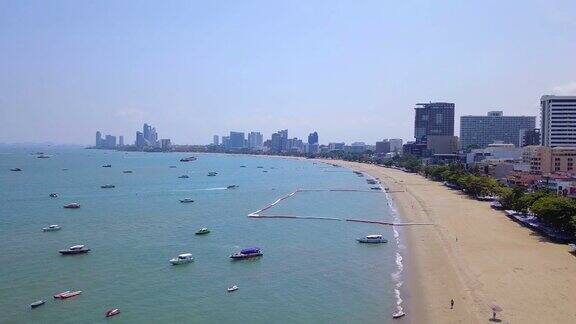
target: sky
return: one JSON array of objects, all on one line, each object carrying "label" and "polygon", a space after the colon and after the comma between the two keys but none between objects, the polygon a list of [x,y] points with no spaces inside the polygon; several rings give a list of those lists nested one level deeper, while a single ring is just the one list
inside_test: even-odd
[{"label": "sky", "polygon": [[461,115],[483,115],[492,110],[503,110],[505,115],[539,115],[539,98],[545,94],[576,94],[576,0],[474,1],[411,0],[289,1],[51,1],[0,1],[0,143],[43,142],[91,144],[98,129],[105,134],[124,135],[128,144],[145,121],[155,126],[161,138],[170,138],[177,144],[209,144],[214,134],[225,135],[230,131],[261,131],[267,139],[276,130],[289,129],[289,137],[307,138],[309,132],[318,131],[321,143],[340,141],[373,143],[384,138],[413,139],[414,104],[419,102],[442,101],[456,103],[456,136]]}]

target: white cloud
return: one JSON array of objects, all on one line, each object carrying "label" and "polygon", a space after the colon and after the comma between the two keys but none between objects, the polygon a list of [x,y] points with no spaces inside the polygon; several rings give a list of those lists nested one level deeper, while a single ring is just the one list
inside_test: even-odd
[{"label": "white cloud", "polygon": [[576,81],[572,81],[570,82],[552,87],[552,91],[554,94],[561,95],[576,95]]}]

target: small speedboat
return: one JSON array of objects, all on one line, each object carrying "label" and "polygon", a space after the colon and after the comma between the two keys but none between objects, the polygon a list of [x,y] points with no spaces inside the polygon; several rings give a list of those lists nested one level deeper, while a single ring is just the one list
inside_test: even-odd
[{"label": "small speedboat", "polygon": [[69,249],[59,250],[59,252],[63,255],[68,255],[83,254],[87,253],[92,250],[88,248],[87,248],[83,245],[75,245],[68,248]]},{"label": "small speedboat", "polygon": [[197,235],[201,235],[210,233],[210,230],[209,229],[204,227],[204,228],[199,229],[195,234]]},{"label": "small speedboat", "polygon": [[43,300],[38,300],[38,301],[31,303],[30,306],[32,308],[36,308],[45,304],[45,301]]},{"label": "small speedboat", "polygon": [[189,156],[191,157],[188,157],[180,159],[180,162],[189,162],[197,160],[197,158],[193,156]]},{"label": "small speedboat", "polygon": [[51,157],[47,155],[40,155],[36,157],[40,159],[46,159]]},{"label": "small speedboat", "polygon": [[80,295],[83,292],[81,291],[69,291],[71,292],[67,292],[60,295],[59,299],[66,299]]},{"label": "small speedboat", "polygon": [[246,166],[244,165],[239,166],[242,168],[246,168]]},{"label": "small speedboat", "polygon": [[395,320],[396,319],[400,318],[406,315],[402,310],[399,310],[395,312],[392,314],[392,316]]},{"label": "small speedboat", "polygon": [[257,168],[262,169],[264,167],[262,166],[257,166]]},{"label": "small speedboat", "polygon": [[246,259],[250,258],[259,257],[263,255],[260,248],[256,247],[250,247],[252,248],[248,248],[242,249],[242,250],[231,255],[229,257],[235,260],[242,259]]},{"label": "small speedboat", "polygon": [[371,235],[367,235],[366,237],[362,238],[358,238],[357,241],[361,243],[387,243],[387,240],[382,237],[382,235],[378,234],[375,234]]},{"label": "small speedboat", "polygon": [[109,184],[104,185],[100,186],[102,189],[115,188],[115,185]]},{"label": "small speedboat", "polygon": [[227,189],[235,189],[239,187],[238,185],[231,185],[227,186]]},{"label": "small speedboat", "polygon": [[190,203],[194,202],[194,200],[190,198],[183,198],[185,199],[181,199],[180,202],[183,203]]},{"label": "small speedboat", "polygon": [[190,177],[187,175],[182,175],[177,178],[179,178],[183,179],[188,178]]},{"label": "small speedboat", "polygon": [[129,174],[134,172],[130,170],[129,170],[124,170],[123,173]]},{"label": "small speedboat", "polygon": [[234,285],[232,286],[228,288],[227,287],[227,292],[233,292],[237,290],[238,290],[238,286],[236,285]]},{"label": "small speedboat", "polygon": [[382,190],[380,187],[372,187],[369,189],[374,190],[378,190],[376,191]]},{"label": "small speedboat", "polygon": [[105,315],[106,317],[110,317],[120,314],[120,310],[116,308],[112,309],[111,309],[107,311],[106,311]]},{"label": "small speedboat", "polygon": [[76,203],[70,203],[65,205],[62,207],[69,209],[76,209],[80,208],[80,204]]},{"label": "small speedboat", "polygon": [[178,168],[175,166],[169,166],[169,168]]},{"label": "small speedboat", "polygon": [[20,168],[11,168],[10,171],[18,172],[23,170]]},{"label": "small speedboat", "polygon": [[52,198],[57,198],[58,197],[58,193],[52,193],[48,195]]},{"label": "small speedboat", "polygon": [[174,258],[170,259],[170,263],[173,265],[179,265],[193,262],[194,260],[192,254],[188,253],[183,253],[185,254],[181,254]]},{"label": "small speedboat", "polygon": [[104,168],[111,168],[111,164],[107,164],[105,165],[101,166]]},{"label": "small speedboat", "polygon": [[61,230],[61,227],[59,225],[53,224],[55,225],[50,225],[41,229],[45,232],[56,231]]},{"label": "small speedboat", "polygon": [[215,172],[210,172],[206,175],[209,176],[215,176],[219,173]]},{"label": "small speedboat", "polygon": [[54,297],[52,298],[57,299],[61,299],[63,295],[65,295],[71,292],[70,290],[66,290],[68,291],[61,292],[52,296]]}]

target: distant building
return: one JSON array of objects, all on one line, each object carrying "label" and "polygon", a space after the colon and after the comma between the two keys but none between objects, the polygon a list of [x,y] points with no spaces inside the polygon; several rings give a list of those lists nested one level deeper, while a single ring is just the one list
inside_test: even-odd
[{"label": "distant building", "polygon": [[228,136],[222,136],[222,145],[225,149],[229,149],[230,147],[230,137]]},{"label": "distant building", "polygon": [[119,136],[119,146],[122,147],[124,146],[124,136]]},{"label": "distant building", "polygon": [[408,155],[412,155],[418,157],[425,157],[429,156],[427,145],[426,143],[410,142],[409,142],[403,145],[403,154]]},{"label": "distant building", "polygon": [[521,129],[520,132],[519,140],[521,148],[522,147],[527,146],[540,145],[540,141],[541,137],[540,129],[535,129],[529,130],[525,129]]},{"label": "distant building", "polygon": [[542,145],[550,147],[562,146],[563,147],[576,147],[576,96],[558,96],[546,95],[541,97],[541,129]]},{"label": "distant building", "polygon": [[390,141],[386,140],[381,141],[377,142],[376,141],[375,149],[375,153],[379,154],[383,154],[391,152],[391,145]]},{"label": "distant building", "polygon": [[136,140],[135,145],[138,150],[143,150],[145,143],[144,136],[142,132],[137,131],[136,134]]},{"label": "distant building", "polygon": [[250,132],[248,135],[248,148],[253,149],[261,149],[263,146],[263,135],[259,132]]},{"label": "distant building", "polygon": [[318,134],[316,131],[314,132],[309,134],[308,137],[308,143],[311,144],[317,144],[319,143]]},{"label": "distant building", "polygon": [[108,135],[106,135],[105,140],[105,148],[111,149],[116,147],[116,136]]},{"label": "distant building", "polygon": [[172,146],[171,141],[170,139],[162,139],[160,140],[161,146],[162,151],[170,151]]},{"label": "distant building", "polygon": [[431,103],[417,103],[415,110],[415,121],[414,128],[416,143],[426,143],[428,135],[433,135],[454,136],[454,120],[455,104],[453,103],[437,102]]},{"label": "distant building", "polygon": [[502,111],[491,111],[485,116],[461,116],[460,121],[460,138],[461,146],[464,150],[470,147],[477,148],[483,148],[494,142],[499,141],[513,144],[517,147],[521,147],[520,138],[521,132],[531,131],[535,130],[536,116],[504,116]]},{"label": "distant building", "polygon": [[403,141],[402,139],[389,139],[390,147],[390,152],[400,152],[402,151]]},{"label": "distant building", "polygon": [[219,144],[219,137],[218,135],[214,135],[213,138],[213,145],[218,146]]},{"label": "distant building", "polygon": [[328,149],[330,152],[335,151],[343,151],[344,149],[345,143],[343,142],[339,143],[335,143],[333,142],[328,144]]},{"label": "distant building", "polygon": [[576,168],[575,164],[576,160],[576,147],[557,147],[535,146],[527,146],[523,148],[522,159],[523,163],[530,166],[529,167],[530,172],[537,173],[545,175],[556,172],[576,173]]},{"label": "distant building", "polygon": [[489,146],[485,148],[479,149],[474,149],[469,153],[466,154],[466,163],[471,164],[478,163],[487,160],[492,161],[496,160],[499,161],[503,161],[503,160],[512,162],[515,161],[522,161],[523,150],[514,146],[514,144],[499,142],[488,145]]},{"label": "distant building", "polygon": [[229,137],[229,149],[240,149],[244,148],[245,144],[245,134],[242,132],[232,132],[231,130]]},{"label": "distant building", "polygon": [[100,131],[97,131],[96,134],[95,146],[98,148],[102,147],[103,145],[103,141],[102,136]]},{"label": "distant building", "polygon": [[366,152],[366,144],[363,142],[354,142],[349,146],[344,146],[344,151],[349,153],[360,154]]},{"label": "distant building", "polygon": [[282,130],[272,134],[271,139],[271,145],[270,150],[273,152],[280,152],[287,151],[288,145],[288,130]]},{"label": "distant building", "polygon": [[452,154],[457,153],[458,149],[458,139],[456,136],[434,135],[427,135],[427,148],[431,154]]}]

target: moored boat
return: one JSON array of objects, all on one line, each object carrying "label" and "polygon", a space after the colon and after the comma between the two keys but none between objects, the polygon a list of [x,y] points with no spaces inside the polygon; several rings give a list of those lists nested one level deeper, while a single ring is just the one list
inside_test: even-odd
[{"label": "moored boat", "polygon": [[48,195],[52,198],[57,198],[58,197],[58,193],[51,193]]},{"label": "moored boat", "polygon": [[106,317],[110,317],[120,314],[120,310],[116,308],[112,309],[111,309],[107,311],[106,311],[105,315]]},{"label": "moored boat", "polygon": [[188,178],[190,177],[187,175],[182,175],[177,178],[179,178],[183,179]]},{"label": "moored boat", "polygon": [[219,173],[215,172],[210,172],[206,175],[209,176],[215,176]]},{"label": "moored boat", "polygon": [[193,156],[189,156],[191,157],[188,157],[180,159],[180,162],[189,162],[197,160],[197,158]]},{"label": "moored boat", "polygon": [[32,308],[36,308],[45,304],[45,301],[43,300],[38,300],[38,301],[31,303],[30,306]]},{"label": "moored boat", "polygon": [[210,230],[207,228],[206,227],[199,229],[195,234],[197,235],[201,235],[210,233]]},{"label": "moored boat", "polygon": [[231,185],[227,186],[227,189],[235,189],[239,187],[238,185]]},{"label": "moored boat", "polygon": [[61,227],[59,225],[53,224],[55,225],[50,225],[46,227],[42,228],[42,229],[44,232],[55,231],[61,230]]},{"label": "moored boat", "polygon": [[69,249],[59,250],[59,252],[63,255],[68,255],[83,254],[87,253],[92,250],[88,248],[87,248],[83,245],[75,245],[68,248]]},{"label": "moored boat", "polygon": [[170,259],[170,263],[173,265],[179,265],[193,262],[194,260],[192,254],[188,253],[183,253],[185,254],[181,254],[174,258]]},{"label": "moored boat", "polygon": [[80,208],[80,204],[76,203],[70,203],[65,205],[62,207],[69,209],[76,209]]},{"label": "moored boat", "polygon": [[20,168],[11,168],[10,171],[18,172],[23,170]]},{"label": "moored boat", "polygon": [[180,202],[183,203],[190,203],[194,202],[194,200],[190,198],[183,198],[185,199],[181,199]]},{"label": "moored boat", "polygon": [[244,259],[258,257],[262,256],[263,254],[260,248],[256,247],[250,247],[252,248],[248,248],[242,249],[242,250],[231,255],[229,257],[235,260],[240,259]]},{"label": "moored boat", "polygon": [[232,285],[234,286],[231,286],[228,288],[227,289],[228,292],[233,292],[239,289],[237,285]]},{"label": "moored boat", "polygon": [[64,291],[54,295],[53,296],[54,299],[58,299],[62,298],[62,296],[67,294],[71,292],[70,290],[66,290],[68,291]]},{"label": "moored boat", "polygon": [[105,165],[101,166],[104,168],[111,168],[111,164],[107,164]]},{"label": "moored boat", "polygon": [[67,292],[60,295],[59,299],[66,299],[80,295],[83,292],[81,291],[69,291],[71,292]]},{"label": "moored boat", "polygon": [[371,235],[367,235],[367,236],[362,238],[358,238],[357,241],[361,243],[387,243],[387,240],[382,237],[382,235],[378,234],[375,234]]},{"label": "moored boat", "polygon": [[44,159],[50,158],[50,156],[46,155],[40,155],[38,156],[37,157],[37,158]]},{"label": "moored boat", "polygon": [[400,318],[406,315],[402,310],[399,310],[395,312],[392,314],[392,316],[395,320],[396,319]]},{"label": "moored boat", "polygon": [[130,174],[128,173],[133,173],[133,171],[129,170],[124,170],[123,173]]},{"label": "moored boat", "polygon": [[107,184],[105,185],[99,186],[103,189],[116,188],[114,187],[116,186],[111,184]]}]

